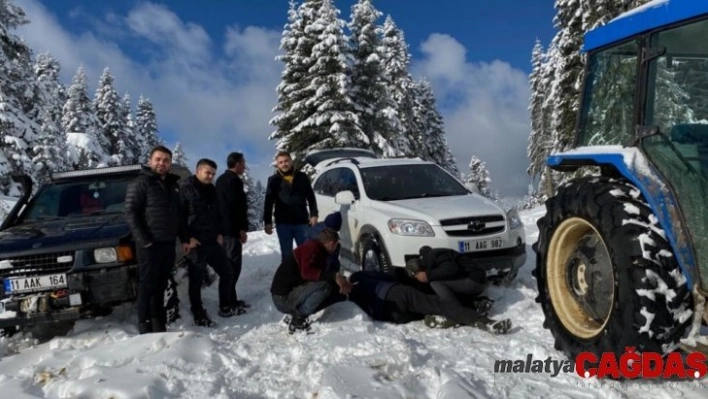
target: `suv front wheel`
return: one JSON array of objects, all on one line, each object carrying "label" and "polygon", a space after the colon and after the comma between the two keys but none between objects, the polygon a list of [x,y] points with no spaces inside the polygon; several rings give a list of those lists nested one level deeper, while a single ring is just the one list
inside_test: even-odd
[{"label": "suv front wheel", "polygon": [[378,241],[374,236],[367,234],[360,239],[359,244],[359,250],[358,250],[361,268],[365,271],[377,271],[390,274],[394,273],[394,269],[391,265],[390,262],[383,253],[381,244]]}]

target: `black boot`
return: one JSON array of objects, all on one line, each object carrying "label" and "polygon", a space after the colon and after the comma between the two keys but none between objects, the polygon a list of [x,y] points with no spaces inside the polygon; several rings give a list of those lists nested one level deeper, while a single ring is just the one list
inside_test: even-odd
[{"label": "black boot", "polygon": [[153,333],[152,323],[149,321],[145,321],[147,322],[139,322],[138,326],[139,334]]},{"label": "black boot", "polygon": [[152,322],[152,332],[158,333],[161,332],[166,332],[166,326],[165,322],[159,319],[153,317]]}]

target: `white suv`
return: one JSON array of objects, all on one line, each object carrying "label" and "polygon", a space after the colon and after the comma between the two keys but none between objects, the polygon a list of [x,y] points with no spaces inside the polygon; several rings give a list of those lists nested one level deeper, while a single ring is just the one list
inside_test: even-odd
[{"label": "white suv", "polygon": [[341,211],[343,222],[340,232],[342,256],[367,270],[377,270],[392,273],[404,267],[406,259],[417,255],[422,246],[450,248],[463,253],[487,268],[489,279],[511,281],[526,260],[525,229],[516,210],[506,211],[493,201],[470,191],[457,179],[434,163],[410,158],[379,159],[369,150],[347,148],[312,151],[304,160],[315,169],[313,184],[321,220],[332,212]]}]

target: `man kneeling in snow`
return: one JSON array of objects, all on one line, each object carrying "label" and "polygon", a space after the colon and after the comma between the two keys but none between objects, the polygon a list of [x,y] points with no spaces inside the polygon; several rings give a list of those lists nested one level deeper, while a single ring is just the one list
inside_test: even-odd
[{"label": "man kneeling in snow", "polygon": [[349,279],[353,287],[349,296],[349,300],[355,303],[374,320],[385,321],[402,324],[432,316],[443,316],[459,324],[480,328],[495,334],[506,334],[511,327],[511,321],[507,319],[498,321],[488,318],[485,313],[461,305],[453,302],[446,302],[436,295],[426,293],[414,287],[399,282],[394,277],[384,273],[373,271],[360,271],[352,274]]},{"label": "man kneeling in snow", "polygon": [[286,256],[274,275],[271,288],[272,299],[275,307],[281,312],[290,315],[289,330],[291,334],[298,330],[310,332],[310,325],[307,318],[327,306],[345,298],[352,288],[349,282],[338,273],[327,270],[327,259],[336,249],[339,243],[339,234],[328,227],[321,232],[316,240],[309,240],[296,248],[290,255]]}]

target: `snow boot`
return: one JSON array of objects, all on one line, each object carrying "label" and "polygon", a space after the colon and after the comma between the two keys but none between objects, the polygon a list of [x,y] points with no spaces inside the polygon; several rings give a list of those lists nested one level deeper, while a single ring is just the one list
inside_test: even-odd
[{"label": "snow boot", "polygon": [[161,332],[166,332],[166,323],[160,319],[154,318],[152,320],[152,332],[158,333]]},{"label": "snow boot", "polygon": [[424,323],[427,327],[432,328],[436,328],[445,329],[458,327],[459,323],[442,316],[430,315],[426,315],[424,319]]},{"label": "snow boot", "polygon": [[293,334],[298,331],[301,331],[309,334],[313,331],[310,323],[307,319],[296,317],[292,317],[289,324],[288,329],[289,334]]},{"label": "snow boot", "polygon": [[494,334],[506,334],[510,330],[512,325],[510,319],[496,320],[491,319],[485,316],[480,318],[473,326],[479,328]]},{"label": "snow boot", "polygon": [[139,322],[138,325],[138,331],[140,335],[141,334],[153,333],[152,324],[150,321],[145,321],[147,322]]}]

